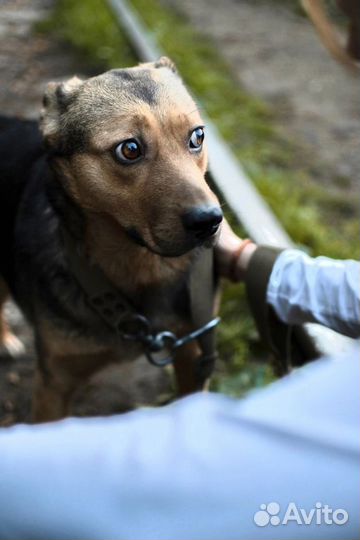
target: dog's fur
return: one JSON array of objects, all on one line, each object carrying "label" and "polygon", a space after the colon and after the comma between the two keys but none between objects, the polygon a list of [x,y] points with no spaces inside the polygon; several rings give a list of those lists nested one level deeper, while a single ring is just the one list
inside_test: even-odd
[{"label": "dog's fur", "polygon": [[[112,283],[130,299],[139,311],[148,317],[156,330],[170,329],[180,335],[192,328],[186,280],[197,252],[202,247],[185,233],[180,217],[193,207],[218,205],[217,199],[204,179],[207,163],[206,147],[198,154],[190,153],[188,144],[191,131],[202,123],[198,110],[170,61],[164,57],[157,62],[122,70],[114,70],[84,81],[74,78],[64,83],[50,83],[45,94],[40,130],[36,123],[2,118],[0,124],[0,241],[1,248],[0,307],[6,298],[6,285],[30,322],[34,325],[39,362],[34,399],[34,419],[39,421],[59,418],[66,415],[73,391],[89,376],[109,362],[132,359],[142,351],[139,345],[120,342],[88,306],[82,290],[70,271],[61,233],[65,228],[86,252],[89,259],[100,267]],[[193,362],[199,351],[194,343],[179,351],[175,364],[181,394],[194,390]],[[133,137],[140,139],[145,149],[145,157],[137,163],[121,164],[114,159],[113,150],[118,143]],[[4,341],[12,342],[4,323],[0,328]]]}]

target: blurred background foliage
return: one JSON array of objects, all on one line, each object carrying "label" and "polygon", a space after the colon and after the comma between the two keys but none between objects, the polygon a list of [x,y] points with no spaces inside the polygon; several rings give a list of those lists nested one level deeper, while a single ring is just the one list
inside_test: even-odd
[{"label": "blurred background foliage", "polygon": [[[304,163],[302,159],[303,151],[296,144],[285,139],[274,126],[272,111],[265,103],[246,92],[235,79],[229,67],[212,41],[195,30],[183,16],[161,0],[134,0],[130,3],[136,9],[164,52],[174,60],[180,73],[209,115],[216,124],[260,192],[266,199],[294,241],[313,255],[321,254],[341,258],[359,257],[359,229],[356,203],[346,194],[340,196],[313,180],[318,171],[313,163]],[[59,0],[51,17],[40,25],[39,30],[50,33],[65,44],[72,47],[85,63],[87,72],[94,74],[110,68],[130,66],[137,63],[136,55],[105,0]],[[266,353],[260,346],[252,319],[247,308],[243,286],[225,284],[221,313],[223,322],[219,331],[219,348],[222,361],[213,382],[213,387],[231,395],[240,395],[250,387],[263,385],[274,377]],[[246,234],[227,210],[228,218],[240,235]],[[298,3],[287,0],[274,0],[285,3],[299,12]]]}]

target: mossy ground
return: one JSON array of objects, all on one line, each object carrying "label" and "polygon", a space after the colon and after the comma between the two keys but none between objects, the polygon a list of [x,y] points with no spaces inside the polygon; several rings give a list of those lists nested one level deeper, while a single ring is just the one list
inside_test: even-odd
[{"label": "mossy ground", "polygon": [[[163,50],[174,60],[185,81],[197,96],[208,113],[243,164],[248,174],[296,243],[315,255],[319,254],[343,258],[359,256],[359,227],[356,204],[344,189],[341,196],[337,190],[327,188],[314,178],[321,175],[321,166],[303,158],[303,149],[283,138],[276,129],[272,111],[260,100],[246,93],[234,78],[229,67],[209,39],[201,35],[178,13],[156,0],[133,0],[132,4],[137,10]],[[51,31],[58,38],[72,45],[87,62],[97,70],[134,64],[137,60],[122,30],[117,24],[105,0],[59,0],[51,18],[41,25],[43,30]],[[246,305],[242,286],[226,285],[222,310],[223,321],[219,334],[220,353],[225,362],[215,381],[216,387],[231,394],[238,394],[248,387],[262,385],[272,377],[270,369],[265,364],[253,363],[248,358],[260,358],[264,353],[259,351],[255,329]],[[240,232],[241,228],[228,216]]]}]

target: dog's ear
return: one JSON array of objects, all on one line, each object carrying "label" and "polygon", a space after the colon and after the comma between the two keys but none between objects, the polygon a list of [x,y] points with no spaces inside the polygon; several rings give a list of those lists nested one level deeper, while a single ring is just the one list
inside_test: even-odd
[{"label": "dog's ear", "polygon": [[43,99],[43,107],[41,111],[40,122],[40,127],[45,143],[49,146],[55,146],[59,142],[61,127],[60,123],[61,115],[65,112],[77,93],[77,91],[83,81],[77,77],[73,77],[67,81],[59,83],[53,82],[48,83]]},{"label": "dog's ear", "polygon": [[165,56],[161,56],[154,64],[154,67],[157,68],[168,68],[173,72],[176,74],[178,74],[178,72],[174,62],[169,58]]}]

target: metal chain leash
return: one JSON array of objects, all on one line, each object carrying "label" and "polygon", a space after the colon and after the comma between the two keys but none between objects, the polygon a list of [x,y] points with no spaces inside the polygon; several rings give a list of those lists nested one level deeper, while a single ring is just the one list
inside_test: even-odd
[{"label": "metal chain leash", "polygon": [[[153,365],[159,367],[163,367],[173,362],[173,357],[175,350],[211,331],[219,324],[221,319],[217,317],[211,320],[198,329],[180,338],[177,337],[173,332],[167,331],[162,331],[155,334],[151,332],[150,324],[147,318],[141,315],[137,314],[132,318],[132,323],[136,323],[140,325],[140,330],[133,333],[128,333],[124,332],[119,334],[124,340],[141,342],[145,348],[145,354],[149,362]],[[167,351],[165,358],[157,358],[154,353],[159,353]]]}]

